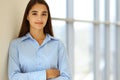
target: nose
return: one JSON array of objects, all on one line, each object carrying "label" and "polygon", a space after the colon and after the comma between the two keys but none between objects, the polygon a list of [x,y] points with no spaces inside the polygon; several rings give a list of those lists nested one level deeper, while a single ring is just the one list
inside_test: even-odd
[{"label": "nose", "polygon": [[40,17],[39,15],[38,20],[41,21],[42,19],[41,15]]},{"label": "nose", "polygon": [[40,21],[43,19],[39,18],[37,19]]}]

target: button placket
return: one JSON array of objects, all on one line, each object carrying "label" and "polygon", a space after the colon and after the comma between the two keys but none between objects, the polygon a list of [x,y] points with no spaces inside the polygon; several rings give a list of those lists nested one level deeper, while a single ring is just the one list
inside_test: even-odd
[{"label": "button placket", "polygon": [[41,47],[39,46],[36,51],[37,61],[38,61],[37,64],[40,69],[42,64],[41,61],[41,57],[40,59],[41,55],[40,57],[41,53],[40,52]]}]

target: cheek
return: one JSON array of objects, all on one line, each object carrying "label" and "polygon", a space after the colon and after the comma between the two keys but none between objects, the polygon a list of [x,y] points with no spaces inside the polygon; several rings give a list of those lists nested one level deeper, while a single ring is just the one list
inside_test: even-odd
[{"label": "cheek", "polygon": [[44,17],[44,22],[46,22],[47,24],[48,18],[47,16],[45,19]]},{"label": "cheek", "polygon": [[47,20],[46,18],[45,22],[47,23],[48,18]]},{"label": "cheek", "polygon": [[34,18],[30,17],[29,20],[28,20],[31,25],[35,20]]}]

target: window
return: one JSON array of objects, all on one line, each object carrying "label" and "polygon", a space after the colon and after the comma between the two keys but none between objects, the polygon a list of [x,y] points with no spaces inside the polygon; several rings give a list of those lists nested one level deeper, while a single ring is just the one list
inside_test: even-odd
[{"label": "window", "polygon": [[74,80],[93,80],[93,71],[92,67],[93,69],[92,55],[93,55],[91,51],[91,47],[90,45],[92,37],[91,38],[92,33],[91,35],[92,31],[92,26],[93,28],[92,24],[88,23],[84,24],[86,23],[76,22],[74,23],[75,41],[75,46],[74,55],[75,69],[74,67],[75,73]]},{"label": "window", "polygon": [[94,13],[93,8],[93,0],[88,0],[90,1],[86,0],[73,0],[74,2],[74,18],[80,20],[93,20],[93,11]]},{"label": "window", "polygon": [[[54,18],[66,18],[66,0],[46,0],[50,8],[51,13],[51,17]],[[52,20],[53,30],[55,38],[56,37],[62,41],[65,45],[66,47],[66,21]]]},{"label": "window", "polygon": [[50,8],[51,14],[52,17],[61,18],[66,18],[66,0],[46,0]]},{"label": "window", "polygon": [[[56,37],[62,40],[63,42],[66,46],[68,50],[69,54],[72,58],[71,58],[74,64],[73,66],[72,64],[73,72],[73,80],[119,80],[120,78],[118,77],[120,73],[119,71],[120,63],[120,55],[119,57],[120,49],[119,51],[120,45],[120,38],[118,34],[120,34],[120,22],[119,24],[120,18],[120,11],[119,9],[120,5],[120,1],[118,0],[46,0],[50,6],[50,9],[52,17],[53,29]],[[72,44],[73,47],[69,46]]]}]

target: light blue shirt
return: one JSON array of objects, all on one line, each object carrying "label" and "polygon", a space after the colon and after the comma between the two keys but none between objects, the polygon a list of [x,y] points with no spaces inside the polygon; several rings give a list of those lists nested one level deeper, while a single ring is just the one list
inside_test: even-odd
[{"label": "light blue shirt", "polygon": [[42,44],[40,46],[38,43],[35,39],[34,40],[30,34],[31,33],[27,33],[26,35],[20,38],[18,38],[12,41],[9,48],[9,57],[8,72],[9,80],[46,80],[46,70],[51,68],[55,68],[60,70],[60,76],[56,78],[50,79],[48,80],[71,80],[70,68],[69,67],[68,54],[67,54],[64,46],[62,42],[57,39],[53,37],[48,34],[46,34],[46,37]]}]

